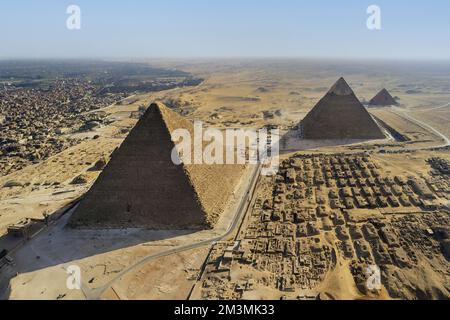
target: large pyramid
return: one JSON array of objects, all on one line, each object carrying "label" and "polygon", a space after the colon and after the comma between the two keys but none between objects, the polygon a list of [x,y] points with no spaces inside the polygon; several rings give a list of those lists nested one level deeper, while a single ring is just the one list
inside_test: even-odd
[{"label": "large pyramid", "polygon": [[384,88],[372,99],[370,100],[369,105],[372,106],[385,106],[398,105],[397,101],[393,98],[389,92]]},{"label": "large pyramid", "polygon": [[110,161],[83,199],[71,218],[70,225],[77,228],[121,228],[132,227],[154,229],[199,229],[210,228],[214,226],[234,189],[235,183],[240,177],[242,166],[230,165],[176,165],[172,162],[171,153],[175,145],[170,133],[179,128],[189,129],[193,138],[193,124],[161,104],[152,104],[136,125],[122,144],[112,155]]},{"label": "large pyramid", "polygon": [[385,137],[381,130],[368,112],[358,99],[347,83],[344,78],[340,78],[332,87],[329,91],[306,116],[302,121],[300,126],[303,138],[308,139],[380,139]]}]

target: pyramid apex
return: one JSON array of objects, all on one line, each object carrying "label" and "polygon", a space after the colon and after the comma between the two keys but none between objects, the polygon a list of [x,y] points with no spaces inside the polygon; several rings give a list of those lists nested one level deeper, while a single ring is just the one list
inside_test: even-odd
[{"label": "pyramid apex", "polygon": [[152,102],[149,107],[149,109],[153,108],[158,110],[167,109],[167,105],[166,107],[163,103],[159,102]]},{"label": "pyramid apex", "polygon": [[160,102],[152,102],[146,110],[145,114],[149,114],[155,112],[156,112],[164,116],[167,114],[170,109],[162,103]]},{"label": "pyramid apex", "polygon": [[343,77],[340,77],[337,81],[331,88],[329,91],[329,93],[334,93],[334,94],[342,96],[349,95],[353,94],[353,90],[350,87],[346,81]]}]

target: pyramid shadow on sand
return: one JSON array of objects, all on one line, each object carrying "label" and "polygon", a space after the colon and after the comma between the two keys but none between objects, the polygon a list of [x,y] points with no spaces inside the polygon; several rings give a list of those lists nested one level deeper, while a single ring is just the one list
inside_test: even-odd
[{"label": "pyramid shadow on sand", "polygon": [[[136,229],[105,229],[101,230],[77,229],[67,227],[67,224],[70,219],[74,209],[73,209],[60,219],[57,224],[48,228],[26,243],[13,255],[17,265],[16,264],[14,271],[10,276],[11,278],[15,276],[17,272],[21,274],[69,263],[76,263],[75,261],[123,249],[131,248],[140,245],[148,243],[149,245],[158,241],[166,241],[175,240],[179,237],[185,236],[195,232],[192,230],[158,230]],[[0,288],[0,292],[6,290],[5,286],[4,288]],[[11,237],[6,235],[1,238]],[[8,275],[2,274],[2,278]],[[3,278],[2,284],[6,283]],[[2,241],[6,239],[0,239]]]}]

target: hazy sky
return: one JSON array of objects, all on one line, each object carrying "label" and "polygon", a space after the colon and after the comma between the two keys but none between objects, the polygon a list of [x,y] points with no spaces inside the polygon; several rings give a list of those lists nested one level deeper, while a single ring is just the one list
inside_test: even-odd
[{"label": "hazy sky", "polygon": [[[421,59],[450,59],[450,0],[444,0],[307,0],[125,0],[121,1],[105,0],[1,0],[0,5],[0,58],[32,58],[55,57],[87,58],[92,57],[139,57],[309,57]],[[66,28],[66,10],[69,4],[77,4],[81,9],[81,30],[71,31]],[[381,8],[381,31],[371,31],[366,28],[367,6],[375,4]]]}]

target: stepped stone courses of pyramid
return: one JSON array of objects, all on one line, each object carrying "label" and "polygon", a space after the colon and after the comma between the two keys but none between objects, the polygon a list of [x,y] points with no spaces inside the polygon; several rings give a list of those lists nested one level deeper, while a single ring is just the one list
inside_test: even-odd
[{"label": "stepped stone courses of pyramid", "polygon": [[386,89],[382,89],[375,97],[370,100],[369,105],[372,106],[385,106],[398,105],[397,101],[396,101]]},{"label": "stepped stone courses of pyramid", "polygon": [[302,134],[303,138],[308,139],[380,139],[385,137],[381,130],[368,112],[358,99],[352,90],[343,78],[340,78],[332,87],[329,91],[308,114],[301,122]]},{"label": "stepped stone courses of pyramid", "polygon": [[72,216],[70,223],[71,227],[104,228],[118,228],[131,227],[155,229],[197,229],[212,228],[220,216],[245,166],[227,165],[176,165],[172,162],[171,153],[175,145],[171,138],[171,132],[179,128],[188,129],[193,137],[193,124],[161,104],[152,104],[119,148],[113,153],[110,161]]}]

